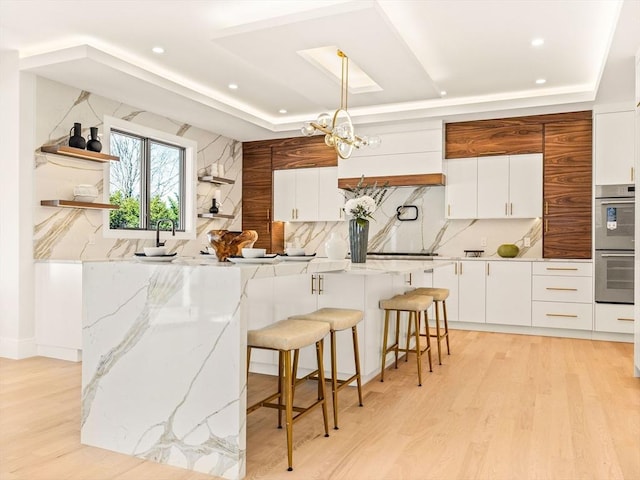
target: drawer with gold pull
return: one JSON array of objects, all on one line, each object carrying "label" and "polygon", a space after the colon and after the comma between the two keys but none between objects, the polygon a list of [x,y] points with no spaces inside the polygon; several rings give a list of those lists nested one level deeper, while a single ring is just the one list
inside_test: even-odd
[{"label": "drawer with gold pull", "polygon": [[549,302],[539,301],[532,302],[532,325],[536,327],[559,328],[578,330],[592,330],[593,322],[593,304],[581,303]]},{"label": "drawer with gold pull", "polygon": [[534,275],[532,278],[532,299],[540,301],[561,302],[568,302],[591,303],[593,300],[592,281],[592,277],[549,276],[544,276]]}]

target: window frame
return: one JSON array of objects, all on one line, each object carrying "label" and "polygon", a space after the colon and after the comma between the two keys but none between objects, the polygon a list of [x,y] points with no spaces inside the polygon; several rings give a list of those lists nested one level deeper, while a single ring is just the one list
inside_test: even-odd
[{"label": "window frame", "polygon": [[[103,145],[107,146],[105,153],[109,153],[110,145],[111,129],[161,143],[184,148],[184,196],[183,200],[184,210],[184,231],[176,231],[175,237],[170,235],[170,239],[181,240],[192,240],[197,238],[196,226],[197,210],[196,198],[197,148],[197,142],[125,120],[105,115],[103,124],[104,138]],[[103,212],[103,237],[108,238],[137,239],[155,239],[155,229],[151,230],[133,229],[111,229],[109,223],[109,209]],[[108,198],[110,190],[110,162],[105,165],[103,184],[104,197]]]}]

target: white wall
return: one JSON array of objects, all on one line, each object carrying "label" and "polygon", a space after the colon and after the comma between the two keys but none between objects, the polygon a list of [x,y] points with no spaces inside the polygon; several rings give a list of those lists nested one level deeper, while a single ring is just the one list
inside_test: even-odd
[{"label": "white wall", "polygon": [[0,51],[0,142],[2,153],[0,184],[0,356],[18,359],[33,355],[35,351],[34,332],[34,295],[32,245],[32,192],[34,101],[35,80],[32,75],[19,73],[19,59],[17,51]]}]

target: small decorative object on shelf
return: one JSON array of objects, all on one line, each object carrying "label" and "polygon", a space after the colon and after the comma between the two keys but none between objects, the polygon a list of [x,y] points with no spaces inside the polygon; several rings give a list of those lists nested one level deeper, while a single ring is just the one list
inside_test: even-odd
[{"label": "small decorative object on shelf", "polygon": [[346,242],[339,236],[337,232],[332,232],[330,238],[325,244],[325,252],[327,256],[331,260],[344,260],[346,257],[348,246]]},{"label": "small decorative object on shelf", "polygon": [[100,152],[102,148],[102,145],[98,137],[98,127],[90,127],[90,134],[89,139],[86,145],[86,149],[89,151]]},{"label": "small decorative object on shelf", "polygon": [[212,205],[210,209],[209,208],[209,213],[215,214],[219,212],[219,207],[218,209],[216,198],[213,198],[212,201]]},{"label": "small decorative object on shelf", "polygon": [[[82,129],[81,124],[76,122],[70,130],[69,146],[74,148],[85,149],[86,143],[85,139],[82,136]],[[73,131],[73,135],[71,135],[71,131]]]},{"label": "small decorative object on shelf", "polygon": [[465,256],[465,257],[476,258],[481,257],[484,252],[484,250],[464,250]]}]

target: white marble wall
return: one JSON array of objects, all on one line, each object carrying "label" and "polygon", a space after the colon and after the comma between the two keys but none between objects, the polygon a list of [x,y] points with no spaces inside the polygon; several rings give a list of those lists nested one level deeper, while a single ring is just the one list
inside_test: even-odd
[{"label": "white marble wall", "polygon": [[[234,179],[236,184],[219,186],[208,183],[199,183],[197,191],[197,212],[208,212],[215,189],[221,189],[222,203],[220,213],[236,215],[234,219],[197,219],[197,239],[192,241],[167,239],[167,247],[181,255],[197,255],[206,239],[206,232],[212,229],[241,230],[241,179],[242,165],[241,142],[210,132],[84,91],[46,79],[38,77],[36,105],[36,144],[67,144],[69,132],[75,122],[81,122],[85,139],[91,126],[98,127],[101,134],[104,115],[115,117],[197,141],[197,170],[199,175],[208,174],[212,164],[223,163],[226,178]],[[69,209],[40,206],[40,200],[73,198],[73,187],[78,184],[93,184],[102,192],[105,166],[101,163],[81,160],[36,151],[34,165],[34,227],[33,250],[35,259],[89,260],[93,259],[129,257],[144,246],[150,246],[154,241],[103,238],[103,212],[99,210]],[[103,153],[108,150],[103,144]],[[107,203],[106,196],[102,200]]]},{"label": "white marble wall", "polygon": [[[435,252],[442,256],[464,257],[464,250],[484,250],[485,257],[496,256],[497,247],[504,243],[514,243],[521,248],[519,256],[527,258],[542,258],[542,232],[540,219],[459,220],[445,220],[445,187],[397,187],[391,189],[370,223],[369,240],[369,251],[406,252]],[[332,231],[337,231],[346,240],[348,236],[348,222],[289,223],[285,226],[285,243],[298,243],[305,247],[308,254],[315,252],[324,256],[324,244]],[[418,219],[414,221],[399,221],[396,217],[396,208],[401,205],[414,205],[418,207]],[[524,237],[529,237],[531,246],[524,247]],[[486,239],[486,246],[481,246],[482,238]]]}]

